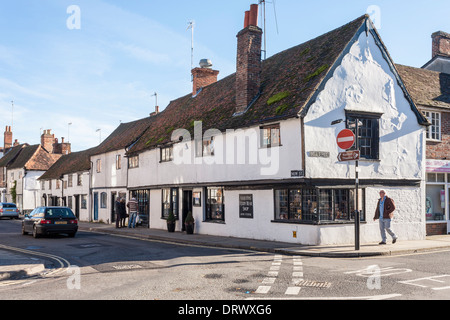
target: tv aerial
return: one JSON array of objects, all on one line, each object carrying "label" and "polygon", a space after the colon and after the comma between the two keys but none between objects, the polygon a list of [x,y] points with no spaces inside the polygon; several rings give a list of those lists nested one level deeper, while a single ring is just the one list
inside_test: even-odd
[{"label": "tv aerial", "polygon": [[271,3],[273,4],[275,23],[276,27],[277,35],[279,34],[279,30],[278,25],[276,8],[276,4],[275,0],[272,0],[272,2],[269,2],[265,0],[259,0],[259,4],[262,9],[261,10],[261,18],[263,30],[264,38],[264,49],[262,50],[264,54],[264,60],[266,59],[267,55],[267,42],[266,25],[267,27],[266,18],[266,3]]}]

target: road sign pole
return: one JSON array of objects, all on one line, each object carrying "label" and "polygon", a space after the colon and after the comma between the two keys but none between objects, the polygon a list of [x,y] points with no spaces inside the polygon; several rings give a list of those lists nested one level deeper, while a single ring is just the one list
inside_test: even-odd
[{"label": "road sign pole", "polygon": [[[356,209],[354,218],[355,220],[355,251],[359,251],[360,249],[360,222],[359,201],[359,162],[360,161],[356,160],[355,165],[355,185],[356,193],[355,197],[356,199],[356,203],[355,207]],[[356,119],[356,149],[359,150],[359,119]]]}]

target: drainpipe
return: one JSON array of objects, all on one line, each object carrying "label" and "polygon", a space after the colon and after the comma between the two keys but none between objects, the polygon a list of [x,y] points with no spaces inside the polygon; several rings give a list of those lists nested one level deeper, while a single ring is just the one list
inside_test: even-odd
[{"label": "drainpipe", "polygon": [[88,210],[89,216],[89,222],[91,222],[93,221],[92,217],[93,215],[92,210],[93,204],[93,200],[91,195],[92,193],[92,177],[93,171],[92,173],[93,165],[93,161],[90,161],[89,178],[89,192],[88,197],[89,201],[89,206]]}]

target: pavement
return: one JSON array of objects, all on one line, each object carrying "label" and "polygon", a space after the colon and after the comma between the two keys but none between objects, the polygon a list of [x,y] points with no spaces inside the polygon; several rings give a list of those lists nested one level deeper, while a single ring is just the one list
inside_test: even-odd
[{"label": "pavement", "polygon": [[43,260],[35,258],[30,257],[22,254],[18,254],[13,251],[7,250],[0,248],[0,288],[6,281],[26,279],[42,273],[46,270],[45,263]]},{"label": "pavement", "polygon": [[355,244],[345,245],[322,245],[316,246],[298,245],[290,243],[247,239],[199,234],[188,235],[182,232],[169,233],[167,230],[151,229],[142,227],[138,227],[134,229],[128,228],[115,228],[115,225],[100,224],[96,223],[79,222],[79,230],[115,235],[147,240],[152,240],[170,242],[178,244],[195,245],[225,248],[240,249],[273,253],[279,254],[335,258],[351,258],[377,256],[410,254],[417,253],[444,250],[450,250],[450,235],[432,236],[428,237],[424,240],[410,241],[403,241],[399,239],[396,244],[379,245],[378,243],[361,243],[359,251],[355,251]]}]

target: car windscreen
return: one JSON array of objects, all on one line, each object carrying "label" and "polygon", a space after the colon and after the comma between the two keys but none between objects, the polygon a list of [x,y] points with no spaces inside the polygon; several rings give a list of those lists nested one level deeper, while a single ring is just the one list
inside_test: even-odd
[{"label": "car windscreen", "polygon": [[75,218],[75,216],[71,210],[67,208],[47,208],[45,213],[45,217],[46,219],[55,218]]},{"label": "car windscreen", "polygon": [[4,208],[16,208],[16,205],[14,204],[5,203],[1,205],[0,206],[2,206]]}]

